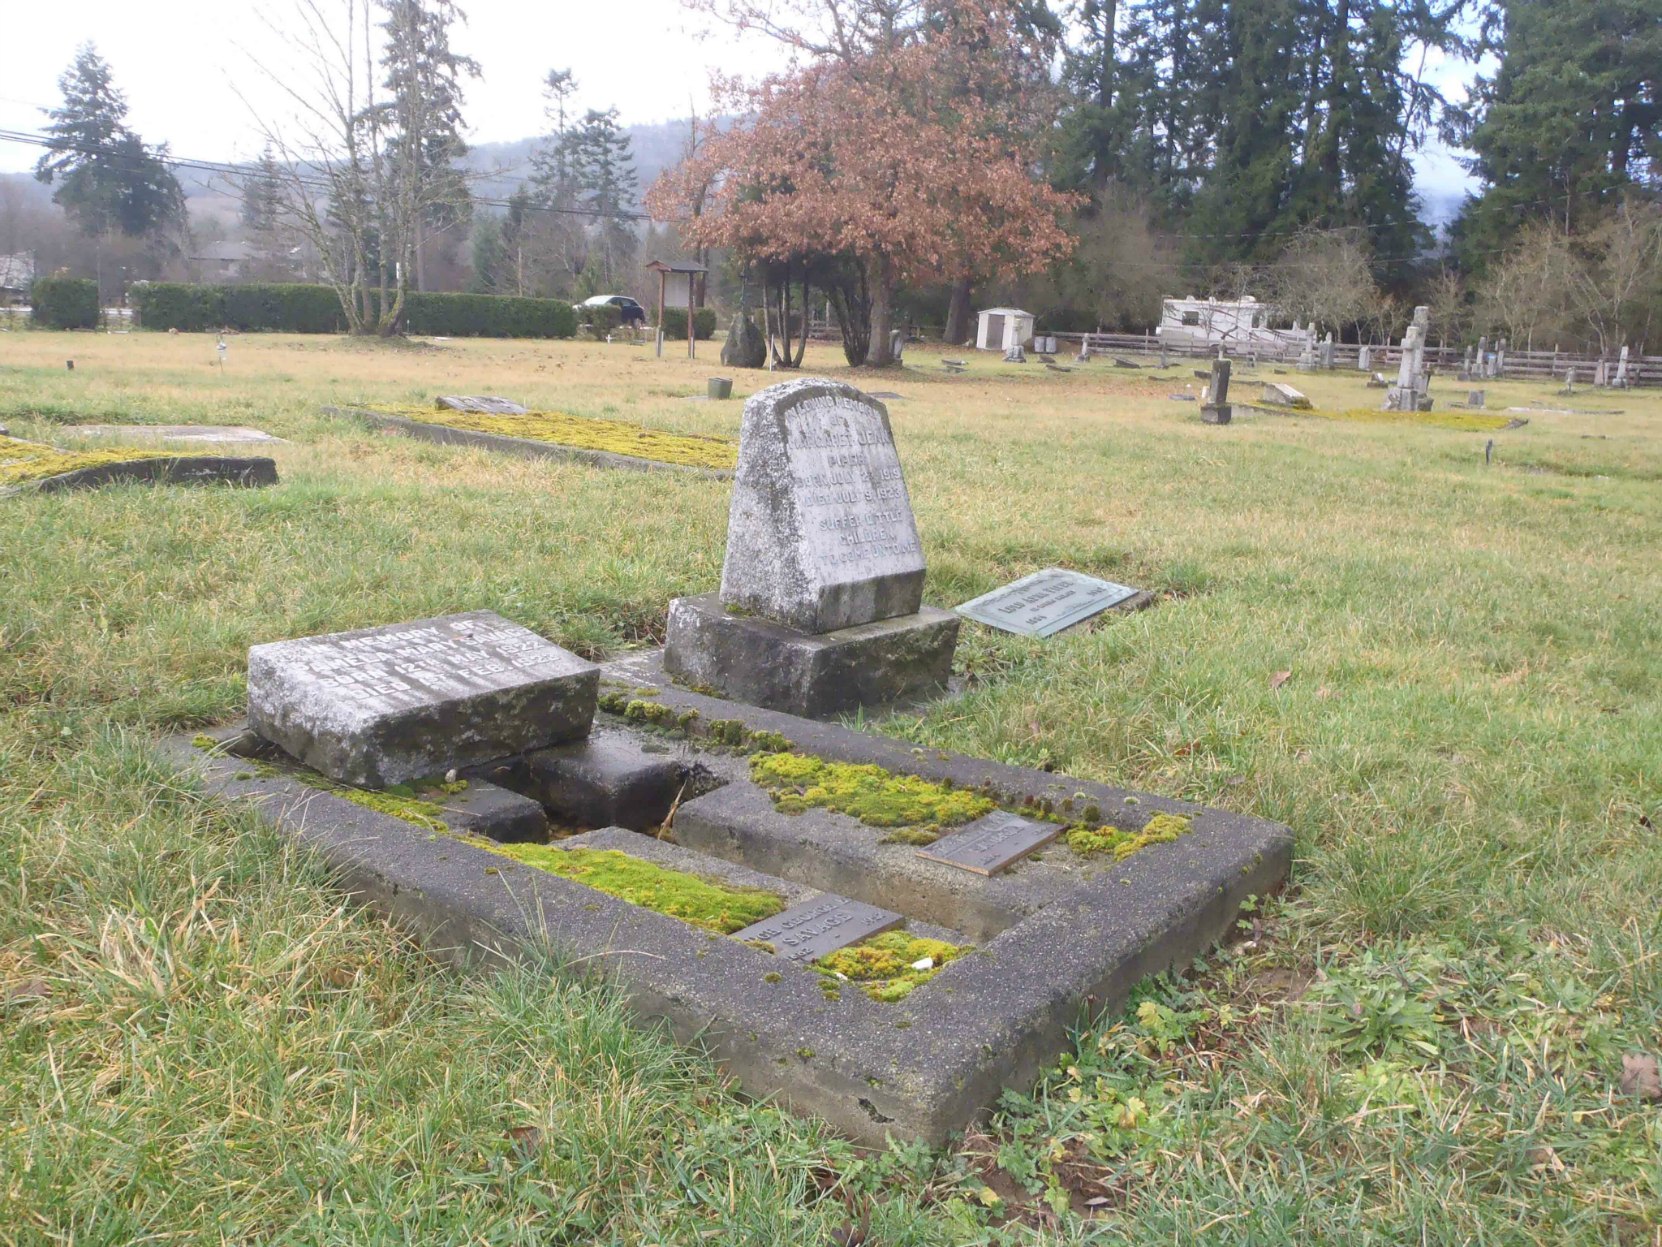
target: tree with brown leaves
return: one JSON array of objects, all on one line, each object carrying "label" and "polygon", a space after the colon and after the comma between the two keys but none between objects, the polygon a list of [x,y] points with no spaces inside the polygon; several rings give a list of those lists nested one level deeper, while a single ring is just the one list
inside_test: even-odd
[{"label": "tree with brown leaves", "polygon": [[[793,67],[751,86],[727,85],[725,110],[744,119],[721,133],[712,128],[693,156],[658,181],[646,202],[659,218],[676,219],[690,245],[727,247],[763,261],[837,257],[853,264],[868,301],[864,363],[875,366],[891,363],[890,334],[896,290],[904,283],[1031,273],[1067,254],[1073,244],[1061,221],[1073,201],[1035,176],[1045,35],[1022,20],[1019,6],[1007,0],[791,0],[783,5],[734,0],[716,11],[738,24],[765,30],[796,49]],[[691,205],[701,195],[702,212],[691,217]]]}]

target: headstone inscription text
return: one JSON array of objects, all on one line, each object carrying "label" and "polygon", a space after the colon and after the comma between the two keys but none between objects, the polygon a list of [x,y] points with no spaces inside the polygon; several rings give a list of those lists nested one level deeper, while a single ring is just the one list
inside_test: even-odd
[{"label": "headstone inscription text", "polygon": [[1060,825],[1033,821],[1005,811],[996,811],[918,850],[916,856],[989,876],[995,874],[1055,840],[1063,831]]},{"label": "headstone inscription text", "polygon": [[831,894],[824,894],[812,900],[794,905],[774,916],[734,933],[732,938],[745,942],[764,942],[773,946],[778,955],[793,963],[806,964],[865,938],[893,929],[903,921],[901,914]]},{"label": "headstone inscription text", "polygon": [[437,621],[361,637],[317,638],[307,643],[296,643],[291,658],[311,673],[318,688],[350,703],[378,711],[394,711],[479,693],[550,674],[564,674],[571,656],[530,631],[512,624]]},{"label": "headstone inscription text", "polygon": [[920,546],[895,446],[877,410],[841,394],[811,397],[791,407],[785,433],[789,467],[809,559],[841,580],[883,576],[912,570],[920,557]]},{"label": "headstone inscription text", "polygon": [[1137,589],[1063,569],[1049,567],[957,607],[959,613],[984,624],[1021,635],[1047,637],[1136,596]]}]

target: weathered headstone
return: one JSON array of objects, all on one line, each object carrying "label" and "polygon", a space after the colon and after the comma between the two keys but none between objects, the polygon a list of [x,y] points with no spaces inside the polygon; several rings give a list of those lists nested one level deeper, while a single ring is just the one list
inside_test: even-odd
[{"label": "weathered headstone", "polygon": [[987,876],[995,874],[1057,839],[1063,830],[1060,825],[1035,821],[1001,810],[983,817],[917,851],[916,856]]},{"label": "weathered headstone", "polygon": [[1168,350],[1166,344],[1162,342],[1159,352],[1158,363],[1158,367],[1163,371],[1169,367]]},{"label": "weathered headstone", "polygon": [[1320,345],[1320,365],[1323,370],[1331,370],[1334,366],[1334,352],[1335,344],[1331,330],[1322,341]]},{"label": "weathered headstone", "polygon": [[1233,410],[1228,401],[1231,363],[1228,359],[1217,359],[1213,364],[1205,398],[1201,410],[1203,420],[1208,423],[1223,425],[1231,422]]},{"label": "weathered headstone", "polygon": [[1357,361],[1357,371],[1372,372],[1372,345],[1364,344],[1359,347]]},{"label": "weathered headstone", "polygon": [[1428,392],[1428,377],[1424,365],[1425,337],[1429,323],[1429,310],[1422,306],[1415,309],[1414,320],[1403,338],[1397,383],[1389,389],[1384,409],[1390,411],[1423,411],[1431,409],[1432,401]]},{"label": "weathered headstone", "polygon": [[752,704],[818,717],[944,688],[959,623],[954,615],[920,605],[926,567],[885,407],[849,385],[809,377],[763,389],[746,401],[720,592],[672,602],[664,666],[673,677]]},{"label": "weathered headstone", "polygon": [[1614,381],[1614,388],[1628,388],[1629,347],[1624,344],[1620,350]]},{"label": "weathered headstone", "polygon": [[437,408],[476,414],[524,415],[529,413],[525,407],[508,399],[492,396],[443,396],[437,399]]},{"label": "weathered headstone", "polygon": [[721,351],[720,358],[722,364],[727,367],[761,369],[769,359],[767,343],[758,327],[747,311],[741,309],[734,317]]},{"label": "weathered headstone", "polygon": [[1594,374],[1594,384],[1596,388],[1607,388],[1609,376],[1608,364],[1605,359],[1601,358],[1596,362]]},{"label": "weathered headstone", "polygon": [[1574,393],[1576,377],[1576,369],[1573,367],[1566,369],[1565,386],[1559,393],[1566,395],[1570,395]]},{"label": "weathered headstone", "polygon": [[1508,339],[1502,338],[1497,343],[1494,355],[1492,376],[1497,379],[1504,377],[1505,359],[1508,343]]},{"label": "weathered headstone", "polygon": [[1026,357],[1023,345],[1019,342],[1011,345],[1006,351],[1004,357],[1004,362],[1011,363],[1026,363]]},{"label": "weathered headstone", "polygon": [[1263,400],[1271,404],[1299,409],[1311,409],[1312,404],[1308,397],[1291,385],[1277,382],[1265,382],[1263,386]]},{"label": "weathered headstone", "polygon": [[997,629],[1021,635],[1047,637],[1135,597],[1139,590],[1065,569],[1047,567],[958,606],[960,614]]},{"label": "weathered headstone", "polygon": [[890,357],[893,362],[902,362],[906,341],[906,332],[897,329],[890,332]]},{"label": "weathered headstone", "polygon": [[598,668],[532,632],[487,610],[408,623],[258,645],[248,651],[249,727],[298,760],[340,782],[369,787],[381,787],[586,736],[597,706]]},{"label": "weathered headstone", "polygon": [[1314,345],[1307,345],[1298,357],[1296,367],[1302,371],[1314,371],[1317,365],[1317,360]]},{"label": "weathered headstone", "polygon": [[1467,399],[1467,407],[1473,409],[1483,409],[1486,404],[1486,391],[1479,389],[1469,391]]}]

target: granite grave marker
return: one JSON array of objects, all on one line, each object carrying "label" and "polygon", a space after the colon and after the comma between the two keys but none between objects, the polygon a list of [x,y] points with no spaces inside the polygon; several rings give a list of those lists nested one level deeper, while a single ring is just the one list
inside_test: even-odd
[{"label": "granite grave marker", "polygon": [[598,668],[528,630],[487,610],[414,622],[252,646],[248,655],[249,727],[299,761],[340,782],[367,787],[381,787],[586,736],[596,711]]},{"label": "granite grave marker", "polygon": [[958,613],[989,626],[1020,635],[1047,637],[1136,596],[1139,590],[1060,568],[1046,568],[958,606]]}]

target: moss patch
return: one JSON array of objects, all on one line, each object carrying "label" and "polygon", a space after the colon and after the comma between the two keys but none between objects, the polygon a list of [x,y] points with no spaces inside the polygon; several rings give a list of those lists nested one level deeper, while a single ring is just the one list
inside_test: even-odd
[{"label": "moss patch", "polygon": [[810,808],[823,808],[850,815],[868,826],[907,829],[905,843],[926,844],[937,838],[945,828],[973,821],[995,809],[994,802],[980,795],[911,776],[896,775],[876,765],[840,763],[787,751],[754,755],[750,761],[751,779],[771,794],[776,808],[784,813],[801,813]]},{"label": "moss patch", "polygon": [[781,898],[767,891],[718,883],[629,856],[621,851],[577,847],[568,849],[536,844],[502,844],[473,838],[470,843],[529,866],[552,873],[626,901],[712,931],[729,934],[780,912],[784,907]]},{"label": "moss patch", "polygon": [[1368,409],[1348,409],[1344,410],[1313,410],[1301,413],[1325,419],[1356,422],[1419,425],[1446,428],[1461,431],[1495,431],[1507,428],[1514,417],[1502,414],[1452,411],[1403,412]]},{"label": "moss patch", "polygon": [[0,435],[0,487],[22,485],[85,469],[123,463],[183,458],[203,452],[169,452],[161,455],[152,449],[66,450]]},{"label": "moss patch", "polygon": [[[933,978],[943,966],[967,952],[967,947],[910,935],[904,932],[887,932],[827,955],[814,963],[814,969],[824,976],[828,996],[843,979],[854,983],[873,999],[884,1002],[902,1000],[917,987]],[[932,963],[927,969],[913,968],[926,958]]]},{"label": "moss patch", "polygon": [[1161,813],[1153,816],[1141,830],[1131,831],[1108,826],[1087,826],[1074,828],[1066,833],[1066,841],[1073,850],[1083,855],[1111,854],[1115,860],[1122,860],[1147,845],[1172,841],[1191,830],[1191,820],[1186,816]]},{"label": "moss patch", "polygon": [[553,412],[536,412],[525,415],[499,415],[446,411],[436,412],[425,408],[376,406],[368,409],[424,423],[622,455],[675,465],[732,471],[737,461],[737,442],[724,438],[666,432],[624,422],[579,417]]}]

